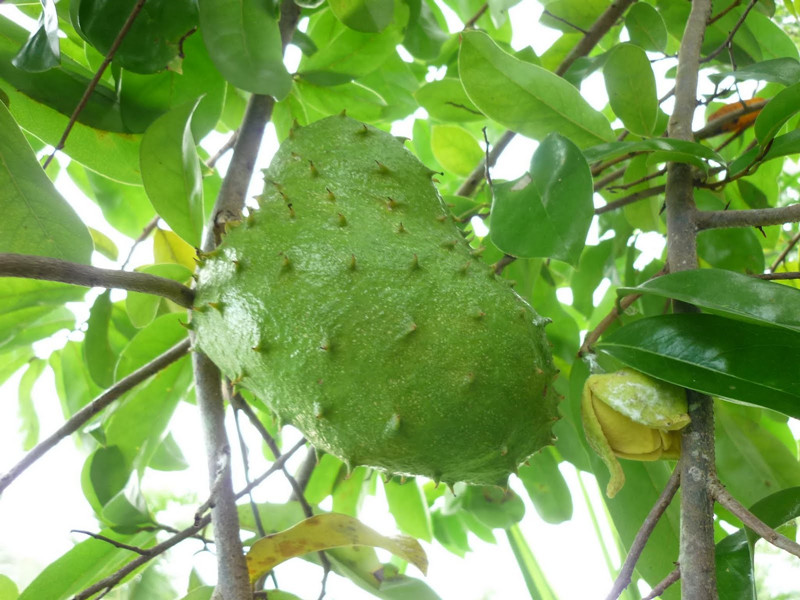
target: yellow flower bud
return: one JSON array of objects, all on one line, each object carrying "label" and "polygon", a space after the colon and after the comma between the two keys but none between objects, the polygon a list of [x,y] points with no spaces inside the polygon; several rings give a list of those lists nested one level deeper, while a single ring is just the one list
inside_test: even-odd
[{"label": "yellow flower bud", "polygon": [[654,379],[633,370],[624,369],[617,372],[590,376],[585,384],[582,396],[582,418],[588,443],[598,454],[608,468],[611,476],[605,493],[612,499],[624,484],[625,478],[617,457],[634,460],[677,459],[680,455],[680,430],[689,423],[685,393],[682,388]]}]

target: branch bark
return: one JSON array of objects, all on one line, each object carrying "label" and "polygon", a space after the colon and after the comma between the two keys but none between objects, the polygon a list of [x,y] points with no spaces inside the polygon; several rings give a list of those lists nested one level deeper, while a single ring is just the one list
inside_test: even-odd
[{"label": "branch bark", "polygon": [[186,354],[190,348],[189,340],[187,339],[174,346],[166,352],[119,381],[77,412],[56,431],[29,451],[24,458],[0,478],[0,494],[23,472],[62,440],[76,431],[98,413],[123,394],[156,373],[165,368]]},{"label": "branch bark", "polygon": [[[715,474],[713,405],[709,397],[687,389],[688,412],[692,422],[682,432],[682,457],[678,466],[681,476],[681,509],[680,558],[683,600],[716,600],[718,596],[716,584],[713,501],[708,486]],[[711,10],[711,0],[693,0],[679,53],[675,92],[675,107],[669,122],[668,134],[671,138],[693,141],[692,120],[697,104],[696,100],[700,53],[706,26]],[[693,182],[690,166],[679,163],[669,163],[666,185],[668,263],[670,272],[693,269],[698,267],[696,245],[696,209],[693,197]],[[675,302],[675,312],[691,312],[697,310],[690,305]]]},{"label": "branch bark", "polygon": [[5,253],[0,253],[0,277],[18,277],[69,283],[89,287],[116,288],[156,295],[166,298],[185,308],[191,307],[194,300],[194,290],[173,280],[144,273],[99,268],[48,257]]},{"label": "branch bark", "polygon": [[800,222],[800,204],[793,204],[788,206],[772,208],[722,211],[701,211],[696,214],[695,220],[697,229],[701,230],[719,228],[744,227],[760,227],[774,225],[780,225],[792,222]]}]

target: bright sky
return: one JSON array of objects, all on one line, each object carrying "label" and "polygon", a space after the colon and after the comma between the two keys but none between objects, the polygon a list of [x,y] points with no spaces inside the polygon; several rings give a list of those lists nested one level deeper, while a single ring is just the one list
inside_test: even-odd
[{"label": "bright sky", "polygon": [[[42,568],[85,537],[70,533],[71,528],[97,531],[98,526],[80,488],[80,471],[85,457],[71,440],[63,442],[26,472],[4,493],[0,506],[0,569],[23,589]],[[512,486],[526,502],[527,514],[520,526],[558,598],[603,597],[612,583],[582,489],[586,491],[595,510],[615,568],[620,562],[594,477],[584,474],[580,484],[576,470],[566,462],[560,466],[572,492],[575,506],[573,520],[554,527],[540,520],[520,483],[512,480]],[[443,599],[478,600],[486,598],[518,599],[529,596],[513,555],[501,531],[495,532],[499,544],[491,545],[470,536],[472,551],[462,560],[436,544],[424,544],[431,562],[427,582]],[[191,465],[185,472],[146,472],[143,489],[186,498],[189,506],[174,503],[158,516],[159,521],[184,525],[191,521],[195,505],[205,500],[207,477],[198,416],[193,406],[180,405],[170,428]],[[16,394],[21,371],[0,388],[0,471],[4,471],[23,455],[17,417]],[[199,553],[200,543],[187,542],[171,552],[163,568],[173,576],[179,598],[185,591],[189,570],[194,566],[209,584],[216,579],[214,557],[208,552]],[[531,0],[525,0],[510,10],[512,21],[529,25],[516,31],[512,45],[516,50],[532,44],[537,53],[549,47],[559,34],[536,25],[542,7]],[[305,598],[316,598],[319,591],[319,570],[298,559],[277,568],[278,580],[286,590]],[[131,240],[113,235],[96,205],[84,197],[65,177],[58,177],[57,187],[88,224],[110,235],[119,246],[121,257],[126,254]],[[52,372],[48,369],[34,387],[35,405],[41,420],[42,437],[62,424],[62,414],[54,388]],[[493,176],[512,179],[523,173],[537,144],[518,135],[505,152]],[[360,519],[384,534],[396,533],[394,521],[387,511],[381,484],[375,497],[367,497]],[[330,600],[374,598],[346,580],[331,575],[327,588]],[[289,485],[278,475],[256,490],[256,501],[282,502],[290,495]],[[595,74],[583,84],[587,99],[599,109],[607,103],[601,75]],[[249,427],[246,432],[251,448],[251,471],[257,475],[269,466],[260,454],[261,440]],[[45,357],[69,338],[79,340],[83,333],[61,333],[52,340],[36,344],[37,353]],[[270,125],[257,166],[266,167],[278,144]],[[88,317],[88,307],[98,292],[90,293],[90,302],[69,305],[81,323]],[[144,243],[136,252],[132,264],[152,263],[151,247]],[[243,482],[237,442],[233,438],[235,481]],[[660,254],[663,241],[658,235],[643,244],[654,254]],[[396,133],[410,136],[413,116],[395,125]],[[211,153],[222,144],[225,137],[212,135],[203,144]],[[462,27],[454,13],[440,2],[453,31]],[[299,50],[290,46],[286,63],[292,68],[299,60]],[[95,253],[97,266],[119,267]],[[250,191],[253,196],[260,191],[261,177],[256,177]],[[299,434],[285,434],[285,447],[290,447]],[[296,469],[303,453],[288,464]],[[562,301],[571,302],[570,294],[561,294]],[[218,164],[222,170],[227,166],[227,157]],[[412,566],[408,575],[421,576]],[[235,432],[231,417],[228,432]],[[124,292],[115,291],[116,298],[124,297]],[[2,13],[15,10],[3,5]]]}]

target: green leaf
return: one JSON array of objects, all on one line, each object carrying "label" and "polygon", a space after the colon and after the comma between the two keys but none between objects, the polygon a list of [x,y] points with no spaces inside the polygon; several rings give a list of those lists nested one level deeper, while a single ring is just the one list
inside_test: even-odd
[{"label": "green leaf", "polygon": [[4,575],[0,574],[0,600],[16,600],[19,596],[18,588],[12,579]]},{"label": "green leaf", "polygon": [[447,27],[440,9],[435,3],[424,0],[405,0],[410,9],[409,21],[405,31],[405,36],[402,43],[413,57],[423,60],[435,59],[439,54],[443,45],[450,37],[447,31]]},{"label": "green leaf", "polygon": [[585,158],[591,163],[616,157],[635,152],[658,152],[662,162],[669,160],[675,162],[682,162],[694,165],[707,172],[709,166],[703,161],[710,160],[722,165],[727,162],[721,155],[702,144],[668,138],[660,138],[633,142],[612,142],[592,147],[584,151]]},{"label": "green leaf", "polygon": [[400,531],[413,537],[430,542],[432,538],[432,525],[427,503],[423,496],[416,479],[412,478],[402,484],[394,478],[384,484],[389,510],[394,518]]},{"label": "green leaf", "polygon": [[687,302],[716,313],[761,323],[781,327],[800,332],[800,290],[791,287],[729,271],[713,269],[697,269],[669,274],[648,281],[637,287],[623,287],[616,290],[620,296],[634,293],[641,294],[651,294]]},{"label": "green leaf", "polygon": [[258,94],[272,95],[279,101],[288,95],[292,82],[291,78],[283,63],[283,50],[276,16],[269,10],[268,3],[255,0],[199,0],[200,26],[204,41],[212,60],[225,79],[238,88]]},{"label": "green leaf", "polygon": [[763,250],[756,233],[752,229],[734,228],[730,229],[713,229],[700,232],[697,237],[697,252],[699,257],[711,266],[720,269],[751,273],[762,273],[765,267]]},{"label": "green leaf", "polygon": [[156,449],[147,465],[150,468],[161,471],[176,471],[188,469],[189,464],[171,433],[167,433],[167,436],[164,438]]},{"label": "green leaf", "polygon": [[552,449],[545,448],[529,459],[527,464],[519,468],[518,475],[529,495],[539,516],[546,522],[556,524],[569,520],[572,516],[572,500],[570,492],[565,480],[558,467],[558,463],[554,457]]},{"label": "green leaf", "polygon": [[484,120],[486,118],[471,101],[464,90],[460,80],[452,77],[446,77],[443,79],[427,83],[421,87],[415,94],[417,101],[428,113],[431,118],[447,122],[463,122]]},{"label": "green leaf", "polygon": [[117,361],[114,373],[114,380],[118,381],[152,360],[179,342],[187,336],[187,331],[180,323],[185,316],[178,313],[168,313],[160,316],[143,329],[139,330],[121,352]]},{"label": "green leaf", "polygon": [[365,467],[355,467],[348,477],[339,481],[333,493],[333,511],[339,513],[355,516],[359,510],[364,498],[367,476],[371,471]]},{"label": "green leaf", "polygon": [[659,379],[708,394],[769,408],[796,418],[800,417],[800,395],[793,374],[794,366],[800,358],[800,336],[796,332],[732,320],[709,314],[674,314],[646,318],[631,323],[607,335],[597,348],[631,367]]},{"label": "green leaf", "polygon": [[793,58],[784,57],[751,64],[733,71],[725,70],[708,76],[711,81],[718,83],[727,77],[731,77],[738,81],[753,80],[779,83],[785,86],[790,86],[800,82],[800,62]]},{"label": "green leaf", "polygon": [[29,347],[17,348],[4,352],[0,353],[0,386],[20,369],[31,361],[34,357],[33,350]]},{"label": "green leaf", "polygon": [[[149,0],[136,18],[114,56],[114,62],[122,67],[138,73],[152,73],[162,70],[179,57],[181,40],[197,26],[197,4],[192,0]],[[106,55],[138,0],[72,0],[70,4],[70,18],[77,32],[102,54]]]},{"label": "green leaf", "polygon": [[508,540],[524,578],[529,592],[533,600],[557,600],[557,597],[550,586],[529,545],[518,525],[514,524],[507,531]]},{"label": "green leaf", "polygon": [[775,137],[786,122],[800,110],[800,82],[788,87],[780,92],[763,107],[755,120],[754,127],[755,135],[762,147]]},{"label": "green leaf", "polygon": [[[78,544],[47,566],[21,594],[18,600],[65,600],[97,581],[113,573],[137,556],[132,551],[118,548],[104,541],[96,539],[88,539]],[[139,547],[146,547],[155,540],[155,532],[141,532],[130,535],[119,534],[111,530],[103,530],[98,533],[119,542]]]},{"label": "green leaf", "polygon": [[173,230],[192,246],[199,247],[201,243],[204,215],[202,179],[197,151],[191,132],[191,118],[197,105],[197,101],[172,110],[154,121],[147,130],[142,140],[140,154],[142,177],[147,194],[154,208]]},{"label": "green leaf", "polygon": [[91,236],[95,250],[110,260],[115,261],[117,260],[119,252],[117,247],[111,239],[103,233],[93,228],[89,227],[88,230]]},{"label": "green leaf", "polygon": [[[126,297],[125,304],[128,315],[135,327],[142,328],[151,323],[156,316],[162,301],[161,297],[150,294],[129,291]],[[148,265],[136,268],[136,271],[170,279],[183,283],[187,283],[191,277],[191,272],[182,265],[166,263],[164,264]]]},{"label": "green leaf", "polygon": [[549,14],[543,13],[540,18],[540,24],[568,33],[574,32],[576,27],[587,29],[591,27],[595,21],[606,8],[608,4],[607,0],[584,0],[580,1],[570,0],[545,0],[541,3],[546,7]]},{"label": "green leaf", "polygon": [[[762,149],[758,147],[753,148],[745,153],[741,156],[729,164],[728,171],[730,176],[738,175],[747,168],[752,168],[754,164],[762,163],[771,160],[800,152],[800,129],[796,129],[786,134],[779,136],[773,139],[768,151],[763,157],[760,157]],[[758,163],[754,162],[758,159]]]},{"label": "green leaf", "polygon": [[625,25],[631,42],[649,51],[663,52],[666,47],[668,36],[666,26],[662,17],[656,9],[649,4],[636,2],[628,9],[625,19]]},{"label": "green leaf", "polygon": [[0,251],[53,257],[74,262],[88,263],[92,250],[92,242],[88,231],[78,216],[59,194],[42,169],[27,141],[4,104],[0,103],[0,130],[3,134],[0,138],[0,207],[4,216],[0,228]]},{"label": "green leaf", "polygon": [[32,390],[33,386],[42,373],[47,363],[41,359],[34,359],[29,362],[28,367],[22,376],[20,380],[18,392],[19,406],[20,429],[25,434],[22,446],[23,450],[27,451],[34,447],[38,441],[39,435],[39,421],[33,401]]},{"label": "green leaf", "polygon": [[323,10],[313,16],[309,25],[308,34],[320,50],[309,56],[303,56],[297,72],[324,71],[348,75],[354,79],[366,75],[378,68],[396,52],[396,45],[402,40],[398,28],[394,26],[387,27],[382,33],[370,34],[355,31],[345,26],[328,10]]},{"label": "green leaf", "polygon": [[461,176],[468,176],[484,156],[484,152],[476,140],[468,131],[456,125],[433,125],[431,129],[431,145],[435,158],[447,172]]},{"label": "green leaf", "polygon": [[56,388],[65,418],[69,418],[98,394],[101,388],[94,383],[88,371],[88,367],[83,358],[83,342],[70,341],[59,351],[54,352],[50,358],[50,365],[54,372]]},{"label": "green leaf", "polygon": [[116,356],[112,350],[109,341],[109,330],[112,308],[109,290],[97,297],[90,311],[83,349],[86,362],[91,376],[95,383],[101,387],[106,388],[110,386],[114,380],[113,376]]},{"label": "green leaf", "polygon": [[42,72],[56,66],[60,63],[60,51],[58,37],[58,18],[54,0],[42,0],[42,13],[39,19],[39,26],[32,34],[11,62],[17,68],[31,72]]},{"label": "green leaf", "polygon": [[490,234],[492,241],[504,252],[521,258],[544,257],[555,258],[576,266],[580,257],[593,214],[592,191],[592,177],[587,163],[580,151],[573,143],[557,134],[551,134],[539,145],[532,159],[531,174],[516,181],[495,185]]},{"label": "green leaf", "polygon": [[462,32],[461,48],[459,55],[459,72],[464,89],[471,100],[483,113],[509,129],[538,140],[553,132],[558,132],[582,148],[613,140],[613,133],[607,119],[587,103],[576,88],[563,79],[541,67],[520,60],[506,53],[486,34],[476,31]]},{"label": "green leaf", "polygon": [[644,136],[652,135],[658,114],[658,102],[655,79],[649,60],[643,49],[631,44],[620,44],[610,52],[603,68],[604,79],[612,110],[622,121],[625,127],[633,133]]},{"label": "green leaf", "polygon": [[394,15],[394,0],[329,0],[328,4],[331,10],[342,23],[354,30],[367,33],[377,33],[383,30],[392,22]]},{"label": "green leaf", "polygon": [[328,454],[323,454],[313,471],[305,489],[305,495],[308,502],[313,505],[318,505],[333,492],[334,486],[341,470],[344,465],[341,461],[332,455]]},{"label": "green leaf", "polygon": [[153,120],[172,109],[203,96],[192,117],[192,132],[195,140],[200,140],[214,128],[220,117],[225,97],[226,83],[212,62],[201,35],[195,32],[182,43],[183,56],[180,72],[168,70],[149,75],[143,75],[128,71],[122,71],[120,90],[120,110],[123,122],[134,133],[144,132]]},{"label": "green leaf", "polygon": [[522,519],[525,512],[524,503],[518,495],[510,489],[504,491],[498,487],[488,486],[469,486],[462,495],[461,500],[464,510],[468,511],[487,527],[507,529]]}]

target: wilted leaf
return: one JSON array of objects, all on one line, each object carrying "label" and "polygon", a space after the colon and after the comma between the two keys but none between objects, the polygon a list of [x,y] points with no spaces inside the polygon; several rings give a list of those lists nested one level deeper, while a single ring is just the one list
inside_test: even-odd
[{"label": "wilted leaf", "polygon": [[251,581],[272,570],[275,566],[288,559],[312,552],[343,546],[363,545],[383,548],[418,567],[424,574],[427,570],[427,558],[424,551],[416,540],[405,536],[389,537],[383,536],[352,517],[336,513],[327,513],[309,518],[286,530],[261,539],[254,543],[246,556]]}]

